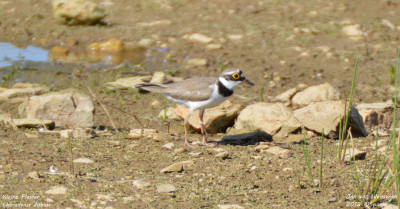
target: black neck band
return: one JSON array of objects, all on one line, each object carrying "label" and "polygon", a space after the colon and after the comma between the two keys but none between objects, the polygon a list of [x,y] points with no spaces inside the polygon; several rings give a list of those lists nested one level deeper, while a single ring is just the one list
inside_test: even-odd
[{"label": "black neck band", "polygon": [[228,97],[232,95],[233,94],[233,90],[228,89],[227,87],[223,85],[219,79],[218,82],[218,90],[219,94],[223,95],[224,97]]}]

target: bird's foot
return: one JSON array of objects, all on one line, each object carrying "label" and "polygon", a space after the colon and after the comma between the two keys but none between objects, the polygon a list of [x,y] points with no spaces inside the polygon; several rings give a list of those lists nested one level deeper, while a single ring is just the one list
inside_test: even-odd
[{"label": "bird's foot", "polygon": [[194,148],[196,146],[191,145],[188,141],[186,141],[185,140],[184,145],[189,147],[191,148]]},{"label": "bird's foot", "polygon": [[210,147],[216,147],[216,145],[215,144],[211,144],[206,142],[203,142],[203,146]]}]

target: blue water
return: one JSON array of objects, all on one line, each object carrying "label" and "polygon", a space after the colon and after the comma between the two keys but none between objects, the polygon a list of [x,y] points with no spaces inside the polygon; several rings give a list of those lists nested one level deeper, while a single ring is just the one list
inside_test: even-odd
[{"label": "blue water", "polygon": [[0,68],[13,65],[13,63],[21,61],[45,62],[48,61],[48,57],[49,51],[36,47],[32,46],[29,46],[25,48],[19,48],[15,46],[10,43],[0,42]]}]

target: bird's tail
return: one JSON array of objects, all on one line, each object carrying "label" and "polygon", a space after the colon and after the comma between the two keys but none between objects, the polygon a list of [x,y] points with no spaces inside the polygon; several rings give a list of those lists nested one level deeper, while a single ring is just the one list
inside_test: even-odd
[{"label": "bird's tail", "polygon": [[165,88],[166,87],[158,84],[150,83],[144,83],[136,85],[133,87],[148,91],[159,93],[164,93]]}]

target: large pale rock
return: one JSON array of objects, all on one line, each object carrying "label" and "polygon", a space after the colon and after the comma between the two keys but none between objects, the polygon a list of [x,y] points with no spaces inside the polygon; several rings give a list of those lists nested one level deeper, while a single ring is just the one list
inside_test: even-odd
[{"label": "large pale rock", "polygon": [[[230,99],[213,108],[206,109],[203,119],[204,123],[207,133],[216,133],[227,130],[225,129],[234,123],[234,121],[242,107],[240,104],[234,104]],[[189,125],[195,129],[195,130],[200,131],[201,127],[201,124],[198,110],[195,110],[191,116],[188,121]],[[176,115],[183,119],[185,119],[189,113],[188,109],[182,106],[177,105],[177,107],[175,110]]]},{"label": "large pale rock", "polygon": [[133,88],[133,86],[146,82],[149,82],[152,78],[152,76],[137,76],[133,77],[121,78],[113,82],[106,83],[106,88],[110,90],[125,90],[131,88]]},{"label": "large pale rock", "polygon": [[12,119],[8,122],[10,122],[12,126],[19,128],[38,128],[45,127],[49,129],[53,129],[55,125],[54,121],[50,120],[42,119],[28,118],[24,118],[22,119]]},{"label": "large pale rock", "polygon": [[52,2],[53,14],[56,19],[61,22],[67,24],[95,24],[100,22],[106,15],[104,8],[90,1],[84,0],[53,0]]},{"label": "large pale rock", "polygon": [[390,127],[392,120],[393,102],[390,100],[386,101],[388,102],[382,103],[363,103],[356,106],[359,112],[363,119],[364,124],[367,128],[371,129],[376,126],[383,127]]},{"label": "large pale rock", "polygon": [[289,109],[282,103],[264,103],[262,102],[250,105],[240,112],[234,127],[235,129],[239,129],[248,128],[252,130],[259,130],[264,131],[278,138],[285,138],[291,133],[299,129],[302,125],[293,117],[293,112]]},{"label": "large pale rock", "polygon": [[332,100],[332,101],[339,100],[340,98],[340,92],[334,87],[330,84],[328,83],[327,83],[315,86],[311,86],[307,88],[293,96],[292,100],[292,104],[298,106],[307,105],[313,102],[327,101]]},{"label": "large pale rock", "polygon": [[49,87],[46,86],[41,84],[35,83],[27,83],[21,82],[15,84],[10,88],[4,88],[0,87],[0,101],[8,101],[13,103],[25,101],[27,97],[38,95],[45,93],[49,91]]},{"label": "large pale rock", "polygon": [[52,120],[55,122],[56,126],[81,127],[88,127],[93,126],[94,108],[93,102],[89,96],[75,89],[68,89],[63,91],[57,92],[48,93],[43,95],[30,97],[30,99],[20,105],[19,110],[20,115],[26,114],[27,118],[34,118]]},{"label": "large pale rock", "polygon": [[[295,118],[303,125],[308,129],[321,134],[323,128],[324,130],[324,135],[330,138],[335,138],[338,136],[339,126],[340,120],[344,120],[345,116],[345,107],[347,104],[343,101],[326,101],[322,102],[314,102],[307,106],[300,109],[295,110],[294,113]],[[349,117],[348,127],[351,127],[351,130],[353,137],[367,136],[368,134],[365,128],[363,123],[362,118],[356,108],[352,106],[350,110]]]}]

